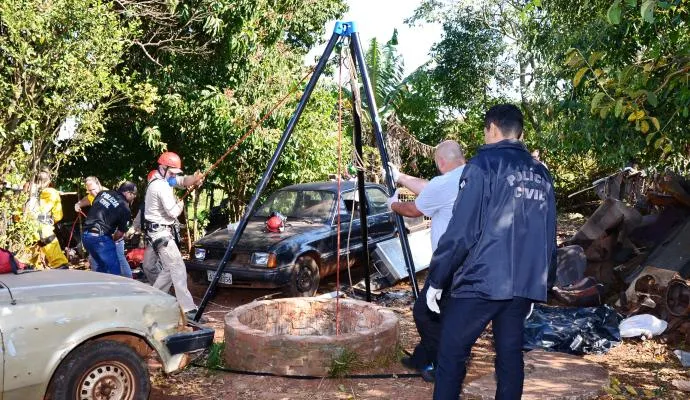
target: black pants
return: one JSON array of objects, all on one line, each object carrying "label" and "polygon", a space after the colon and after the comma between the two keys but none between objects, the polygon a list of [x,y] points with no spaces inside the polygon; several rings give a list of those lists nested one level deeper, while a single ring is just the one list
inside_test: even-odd
[{"label": "black pants", "polygon": [[443,320],[443,328],[440,345],[439,360],[434,391],[434,400],[458,400],[466,371],[466,364],[469,359],[472,347],[486,327],[491,321],[496,352],[495,367],[497,381],[496,400],[520,400],[523,388],[524,366],[522,350],[523,342],[524,320],[530,309],[532,300],[516,297],[511,300],[495,301],[476,298],[451,298],[441,313]]},{"label": "black pants", "polygon": [[[413,316],[418,333],[420,337],[420,341],[415,348],[411,358],[413,362],[418,369],[422,369],[431,364],[436,365],[438,348],[439,347],[441,332],[441,319],[440,315],[429,310],[426,303],[426,296],[429,286],[428,280],[425,284],[413,306]],[[445,304],[448,298],[448,294],[445,289],[438,304],[442,312]]]}]

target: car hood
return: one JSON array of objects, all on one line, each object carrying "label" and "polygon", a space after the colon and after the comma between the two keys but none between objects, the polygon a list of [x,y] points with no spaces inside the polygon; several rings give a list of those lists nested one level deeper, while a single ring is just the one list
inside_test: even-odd
[{"label": "car hood", "polygon": [[[236,247],[237,250],[252,251],[266,251],[278,243],[293,237],[297,235],[306,233],[317,234],[328,231],[331,228],[321,223],[313,223],[297,220],[292,220],[287,223],[284,231],[279,233],[266,232],[264,219],[257,221],[250,221],[243,233],[242,237]],[[194,246],[217,248],[227,248],[230,240],[235,231],[229,231],[226,229],[221,229],[203,237],[196,242]]]},{"label": "car hood", "polygon": [[11,290],[14,299],[31,298],[39,298],[43,300],[67,298],[90,298],[124,296],[152,296],[169,297],[164,292],[130,278],[126,278],[109,274],[75,270],[41,270],[17,274],[8,274],[0,275],[0,282]]}]

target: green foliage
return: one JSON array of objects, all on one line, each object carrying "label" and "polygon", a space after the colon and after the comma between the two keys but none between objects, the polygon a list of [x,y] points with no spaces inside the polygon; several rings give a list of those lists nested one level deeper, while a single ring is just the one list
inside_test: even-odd
[{"label": "green foliage", "polygon": [[[133,46],[123,59],[122,69],[136,71],[141,82],[153,86],[161,95],[152,114],[131,108],[110,109],[104,141],[90,147],[85,158],[75,159],[63,170],[69,175],[87,175],[96,172],[108,182],[126,178],[141,181],[148,171],[154,167],[157,156],[163,148],[181,154],[185,171],[206,170],[285,95],[294,88],[297,92],[207,177],[212,185],[222,187],[230,198],[230,215],[234,220],[241,215],[295,107],[302,88],[297,82],[308,70],[302,65],[305,54],[321,38],[326,21],[336,18],[345,11],[344,3],[339,0],[329,0],[316,3],[290,0],[270,1],[215,1],[180,2],[166,19],[142,13],[139,8],[147,5],[134,2],[129,5],[142,24],[140,42],[157,42],[153,38],[161,31],[173,40],[174,47]],[[313,95],[275,171],[269,190],[294,182],[325,178],[335,171],[336,150],[335,99],[332,88],[320,86]],[[183,29],[188,24],[200,27],[204,34],[188,36]],[[162,21],[171,22],[176,30]]]},{"label": "green foliage", "polygon": [[21,191],[24,182],[24,178],[27,174],[29,154],[16,147],[3,164],[2,177],[8,187],[0,190],[0,247],[4,248],[16,253],[25,250],[25,245],[35,242],[34,234],[38,228],[35,220],[24,213],[22,208],[28,199],[28,193]]},{"label": "green foliage", "polygon": [[223,353],[224,355],[225,342],[213,342],[207,351],[205,366],[208,368],[213,369],[222,368],[224,365]]},{"label": "green foliage", "polygon": [[[575,30],[590,32],[593,41],[583,44],[575,43],[566,55],[566,65],[573,70],[577,69],[574,80],[574,87],[583,81],[576,94],[590,102],[592,114],[607,122],[613,120],[642,140],[635,140],[639,145],[640,156],[646,161],[683,169],[688,168],[687,151],[690,142],[687,133],[690,92],[688,81],[690,74],[690,35],[687,28],[687,22],[690,18],[690,2],[681,0],[669,2],[648,0],[640,3],[616,1],[610,5],[607,13],[609,26],[603,26],[594,18],[582,22]],[[597,15],[605,3],[595,2],[581,6],[581,12],[587,15]],[[617,44],[607,39],[612,35],[616,36]],[[595,32],[594,26],[602,28]]]},{"label": "green foliage", "polygon": [[[491,105],[505,100],[519,103],[525,115],[527,146],[541,148],[542,157],[554,173],[559,194],[565,195],[586,185],[594,179],[636,159],[646,166],[687,169],[690,146],[687,133],[690,90],[688,86],[690,54],[687,0],[663,1],[600,0],[581,2],[561,0],[516,2],[508,0],[490,0],[480,3],[427,0],[422,3],[409,22],[432,21],[444,23],[444,37],[436,47],[435,60],[455,59],[439,76],[466,70],[464,77],[484,70],[483,79],[472,79],[480,83],[475,86],[459,77],[438,86],[446,90],[451,87],[458,95],[443,98],[441,102],[467,118],[454,125],[454,131],[480,141],[482,136],[471,134],[473,129],[481,129],[475,118]],[[479,96],[483,86],[487,96]],[[453,65],[463,66],[453,71]]]},{"label": "green foliage", "polygon": [[401,55],[397,53],[398,37],[398,33],[396,28],[389,40],[383,47],[376,38],[372,38],[366,51],[365,55],[365,59],[367,66],[367,70],[376,99],[379,115],[384,121],[394,111],[400,99],[401,91],[404,90],[404,62]]},{"label": "green foliage", "polygon": [[332,378],[343,378],[352,372],[352,371],[361,366],[361,362],[357,353],[347,348],[343,348],[340,352],[339,355],[332,360],[331,365],[328,371],[328,376]]},{"label": "green foliage", "polygon": [[444,102],[448,106],[461,110],[466,110],[476,104],[485,103],[492,78],[496,76],[497,65],[496,60],[503,50],[504,46],[501,35],[485,23],[479,14],[470,7],[460,7],[444,19],[443,24],[444,33],[441,41],[434,45],[431,55],[436,64],[432,74],[437,86],[441,90]]},{"label": "green foliage", "polygon": [[[0,3],[0,96],[2,103],[0,110],[0,159],[5,160],[17,144],[28,144],[31,152],[29,173],[35,173],[41,163],[54,166],[82,152],[85,146],[98,141],[103,131],[104,113],[111,104],[126,99],[133,101],[133,105],[145,104],[154,94],[151,88],[131,85],[130,74],[117,74],[116,69],[126,49],[126,44],[133,36],[136,26],[118,18],[110,3],[90,0],[64,0],[50,1],[7,0]],[[67,128],[70,120],[76,124],[76,135],[71,136]]]}]

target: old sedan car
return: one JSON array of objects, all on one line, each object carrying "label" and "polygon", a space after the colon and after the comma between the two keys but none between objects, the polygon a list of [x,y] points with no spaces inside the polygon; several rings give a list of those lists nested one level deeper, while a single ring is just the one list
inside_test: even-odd
[{"label": "old sedan car", "polygon": [[[340,204],[336,207],[338,187],[336,182],[316,182],[289,186],[272,193],[263,205],[259,207],[251,218],[219,281],[224,286],[267,288],[283,288],[290,296],[313,296],[317,289],[320,279],[336,272],[336,237],[341,236],[340,256],[343,268],[348,258],[351,263],[356,264],[362,256],[361,232],[358,197],[355,182],[341,182]],[[194,280],[208,282],[212,279],[234,232],[223,228],[202,238],[195,243],[190,258],[186,263],[187,270]],[[386,206],[387,195],[382,186],[368,182],[365,187],[368,214],[368,241],[373,250],[374,244],[394,237],[396,230],[392,213]],[[268,232],[265,225],[272,212],[279,212],[288,218],[284,232]],[[340,213],[340,232],[337,228],[337,217]]]},{"label": "old sedan car", "polygon": [[134,280],[106,274],[83,271],[49,270],[24,273],[0,275],[0,331],[3,347],[0,371],[4,379],[0,381],[0,396],[3,400],[48,399],[116,399],[131,400],[148,398],[150,387],[148,368],[144,359],[153,353],[158,356],[166,372],[172,372],[184,367],[189,358],[187,352],[204,349],[213,342],[214,330],[187,322],[174,297]]}]

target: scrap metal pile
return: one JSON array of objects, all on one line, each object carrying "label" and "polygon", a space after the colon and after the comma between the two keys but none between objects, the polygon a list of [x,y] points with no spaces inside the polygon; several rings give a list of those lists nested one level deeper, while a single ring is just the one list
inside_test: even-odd
[{"label": "scrap metal pile", "polygon": [[643,314],[649,314],[668,322],[666,333],[671,344],[690,340],[690,179],[670,173],[651,176],[631,168],[627,168],[601,180],[593,186],[602,201],[600,206],[576,233],[562,244],[558,251],[557,265],[550,278],[553,283],[553,297],[556,303],[569,306],[587,307],[607,304],[615,306],[616,310],[628,317]]}]

